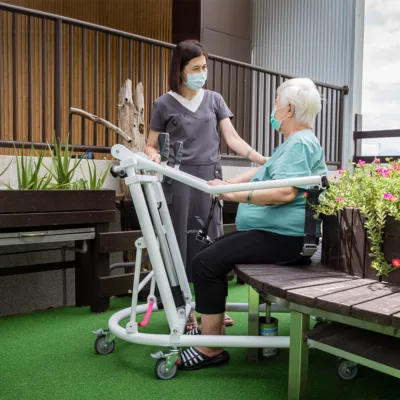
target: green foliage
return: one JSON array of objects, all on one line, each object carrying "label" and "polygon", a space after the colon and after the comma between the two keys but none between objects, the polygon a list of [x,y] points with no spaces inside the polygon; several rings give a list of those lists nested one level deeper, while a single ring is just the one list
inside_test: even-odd
[{"label": "green foliage", "polygon": [[83,159],[76,158],[71,164],[71,159],[74,148],[69,151],[69,136],[67,139],[64,152],[63,153],[61,142],[59,139],[55,138],[54,143],[54,152],[49,144],[48,145],[49,150],[52,161],[52,169],[45,167],[55,181],[55,182],[52,186],[57,189],[71,189],[73,182],[73,178],[76,170],[82,160]]},{"label": "green foliage", "polygon": [[[65,146],[61,144],[60,140],[55,138],[54,145],[54,151],[48,143],[52,164],[50,168],[44,164],[44,152],[36,153],[34,147],[31,148],[31,155],[26,155],[23,147],[19,157],[15,148],[18,180],[18,189],[23,190],[55,189],[72,190],[97,190],[102,189],[109,170],[107,166],[102,172],[98,171],[97,166],[94,160],[87,160],[89,178],[87,179],[82,169],[83,178],[74,180],[76,170],[84,158],[75,158],[72,162],[73,152],[73,147],[69,150],[69,140],[67,139]],[[39,175],[42,166],[49,172],[42,176]],[[0,177],[7,171],[12,162],[0,173]],[[6,187],[11,190],[13,189],[10,185],[3,182]],[[36,154],[37,158],[35,162],[32,154]]]},{"label": "green foliage", "polygon": [[[16,155],[15,156],[17,169],[18,187],[19,190],[42,190],[46,189],[49,185],[52,177],[47,174],[41,177],[39,175],[40,170],[43,165],[44,152],[42,152],[37,156],[37,160],[35,163],[32,155],[28,156],[24,155],[24,149],[22,146],[21,152],[21,156],[18,156],[16,148],[15,151]],[[10,189],[12,189],[9,185],[5,185]]]},{"label": "green foliage", "polygon": [[386,164],[381,164],[378,158],[373,163],[369,164],[361,161],[357,164],[352,163],[352,167],[346,170],[342,169],[330,181],[330,188],[321,196],[319,204],[314,207],[318,215],[337,215],[339,211],[345,208],[359,208],[364,217],[366,229],[371,242],[370,253],[372,260],[372,267],[378,271],[378,275],[386,275],[394,270],[394,266],[386,261],[382,251],[383,235],[387,217],[391,216],[400,221],[400,163],[386,159]]},{"label": "green foliage", "polygon": [[96,163],[92,160],[87,160],[87,164],[89,175],[89,179],[87,179],[83,171],[81,165],[82,175],[86,178],[80,183],[83,185],[81,189],[96,190],[102,189],[108,173],[109,171],[109,167],[105,168],[101,173],[98,173]]}]

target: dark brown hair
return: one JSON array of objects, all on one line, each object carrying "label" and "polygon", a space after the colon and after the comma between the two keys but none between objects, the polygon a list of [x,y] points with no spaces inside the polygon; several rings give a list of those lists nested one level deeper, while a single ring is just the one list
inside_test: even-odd
[{"label": "dark brown hair", "polygon": [[169,81],[170,90],[180,94],[180,85],[182,80],[181,73],[187,64],[194,58],[204,55],[207,61],[208,57],[208,54],[200,42],[196,40],[186,40],[179,43],[173,51],[173,56],[171,61]]}]

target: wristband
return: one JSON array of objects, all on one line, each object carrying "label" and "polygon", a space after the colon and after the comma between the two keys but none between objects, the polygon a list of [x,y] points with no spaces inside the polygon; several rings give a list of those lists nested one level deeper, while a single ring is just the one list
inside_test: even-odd
[{"label": "wristband", "polygon": [[249,158],[250,153],[255,149],[251,148],[250,148],[247,153],[245,157],[246,159],[250,159]]},{"label": "wristband", "polygon": [[253,194],[253,190],[251,190],[248,192],[247,203],[250,204],[252,199]]}]

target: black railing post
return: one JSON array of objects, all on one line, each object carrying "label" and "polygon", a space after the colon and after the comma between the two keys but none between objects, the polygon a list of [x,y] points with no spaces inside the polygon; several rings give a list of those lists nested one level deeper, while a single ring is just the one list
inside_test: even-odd
[{"label": "black railing post", "polygon": [[[81,64],[82,72],[81,70],[82,75],[81,92],[81,106],[85,111],[86,105],[86,29],[82,27],[82,35],[81,54],[81,58],[82,66]],[[81,118],[81,144],[84,145],[86,141],[86,122],[85,118]]]},{"label": "black railing post", "polygon": [[28,142],[32,141],[32,109],[33,105],[32,94],[32,83],[33,85],[32,78],[32,17],[28,15]]},{"label": "black railing post", "polygon": [[18,44],[17,37],[17,17],[14,12],[12,15],[12,63],[13,75],[12,73],[13,78],[12,82],[13,92],[13,139],[14,141],[18,140],[18,134],[19,130],[18,123],[18,56],[17,58],[18,53],[17,48]]},{"label": "black railing post", "polygon": [[342,159],[343,147],[342,149],[343,143],[343,134],[344,128],[343,124],[344,124],[343,118],[344,112],[344,98],[345,92],[343,89],[340,93],[339,123],[339,133],[338,142],[339,140],[338,147],[338,161],[340,166],[342,166]]},{"label": "black railing post", "polygon": [[54,129],[56,138],[61,141],[62,131],[62,22],[60,18],[55,21],[55,37],[54,68],[55,72],[54,79]]}]

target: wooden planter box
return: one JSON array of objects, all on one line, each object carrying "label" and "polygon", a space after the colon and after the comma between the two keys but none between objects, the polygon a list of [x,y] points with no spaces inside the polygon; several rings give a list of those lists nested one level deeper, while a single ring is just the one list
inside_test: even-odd
[{"label": "wooden planter box", "polygon": [[[27,271],[23,270],[17,272],[18,266],[14,271],[10,271],[9,275],[14,275],[18,273],[30,273],[70,268],[75,268],[75,305],[80,306],[90,305],[92,312],[103,312],[109,308],[109,298],[100,292],[99,277],[109,276],[109,255],[99,252],[99,234],[109,232],[109,224],[115,220],[115,190],[0,190],[0,233],[19,232],[43,232],[69,228],[86,227],[93,227],[95,231],[95,239],[87,241],[87,253],[76,253],[74,262],[63,262],[38,265],[31,265]],[[81,247],[82,243],[78,240],[74,246]]]},{"label": "wooden planter box", "polygon": [[[385,258],[387,262],[392,262],[392,260],[396,258],[400,258],[400,221],[395,220],[393,217],[388,217],[385,228],[384,243],[384,252]],[[400,269],[398,269],[389,274],[387,277],[382,277],[383,281],[395,283],[400,284]]]},{"label": "wooden planter box", "polygon": [[111,190],[3,190],[0,193],[0,230],[4,230],[16,228],[31,228],[41,226],[57,226],[108,223],[115,219],[115,191]]},{"label": "wooden planter box", "polygon": [[[377,271],[371,267],[371,259],[369,255],[369,242],[364,224],[364,219],[358,209],[346,209],[340,212],[338,216],[323,216],[323,223],[322,251],[321,260],[322,264],[358,277],[372,279],[381,280],[382,278],[376,275]],[[396,221],[392,218],[389,218],[386,225],[385,232],[384,248],[385,257],[388,262],[400,256],[400,222]],[[400,282],[400,271],[395,271],[387,277],[383,277],[384,281],[392,282],[396,281]]]}]

